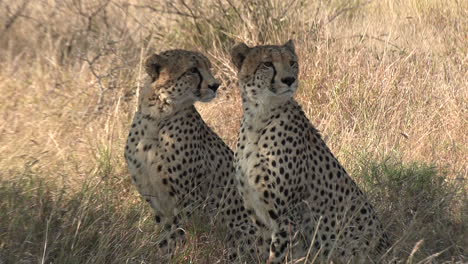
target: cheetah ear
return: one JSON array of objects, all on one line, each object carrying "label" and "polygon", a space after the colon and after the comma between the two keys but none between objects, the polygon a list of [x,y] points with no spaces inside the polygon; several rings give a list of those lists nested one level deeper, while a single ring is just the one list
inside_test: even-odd
[{"label": "cheetah ear", "polygon": [[292,52],[295,53],[295,47],[294,40],[291,39],[289,40],[283,45],[287,48]]},{"label": "cheetah ear", "polygon": [[238,43],[240,44],[236,44],[231,50],[231,60],[238,70],[240,70],[243,63],[246,57],[246,56],[250,49],[245,43]]},{"label": "cheetah ear", "polygon": [[162,58],[161,56],[157,54],[154,54],[152,55],[146,59],[145,64],[145,69],[147,73],[152,79],[153,82],[157,80],[159,77],[159,76],[161,69]]}]

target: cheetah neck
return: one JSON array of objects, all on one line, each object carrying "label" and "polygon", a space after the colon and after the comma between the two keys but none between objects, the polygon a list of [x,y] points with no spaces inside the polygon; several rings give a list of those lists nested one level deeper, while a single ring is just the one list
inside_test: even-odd
[{"label": "cheetah neck", "polygon": [[139,106],[138,112],[142,113],[143,116],[146,116],[153,120],[160,121],[164,120],[173,116],[177,114],[178,112],[183,111],[176,108],[167,100],[164,98],[153,97],[155,98],[148,98],[152,101],[143,101]]},{"label": "cheetah neck", "polygon": [[[185,116],[190,115],[195,117],[199,116],[198,112],[195,107],[192,105],[182,109],[168,113],[162,113],[159,115],[150,115],[141,110],[136,112],[133,123],[137,126],[145,127],[148,131],[141,137],[154,139],[159,137],[159,133],[162,128],[170,124],[174,121],[181,119]],[[194,126],[198,125],[195,121],[188,124],[194,125]]]},{"label": "cheetah neck", "polygon": [[293,98],[291,98],[288,100],[280,102],[274,101],[275,97],[268,103],[252,101],[248,97],[243,94],[242,97],[244,118],[243,116],[243,123],[249,124],[251,126],[261,126],[271,120],[271,116],[286,111],[291,108],[293,108],[297,104]]},{"label": "cheetah neck", "polygon": [[[281,113],[293,111],[297,105],[293,97],[281,104],[269,104],[263,103],[261,104],[250,100],[246,97],[243,97],[243,109],[244,111],[241,129],[239,139],[245,144],[245,153],[254,152],[257,147],[258,149],[257,143],[262,133],[263,129],[273,122],[278,122],[286,116]],[[244,152],[241,150],[238,152]]]}]

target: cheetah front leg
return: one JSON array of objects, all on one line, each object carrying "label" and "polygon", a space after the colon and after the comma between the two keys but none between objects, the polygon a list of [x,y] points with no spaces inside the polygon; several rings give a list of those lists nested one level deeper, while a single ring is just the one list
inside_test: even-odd
[{"label": "cheetah front leg", "polygon": [[160,240],[158,244],[159,250],[163,256],[167,257],[172,258],[178,244],[179,245],[183,245],[185,242],[185,232],[181,226],[181,215],[175,208],[175,206],[171,206],[170,199],[163,207],[158,199],[151,198],[149,201],[156,212],[155,217],[155,221],[157,225],[161,227],[159,238]]},{"label": "cheetah front leg", "polygon": [[267,201],[263,201],[263,205],[258,207],[254,214],[252,215],[255,223],[258,227],[263,241],[263,250],[266,254],[264,255],[268,264],[280,264],[284,262],[289,249],[293,241],[291,241],[294,236],[297,229],[296,225],[291,223],[287,214],[279,214],[277,209],[272,206],[268,207],[269,203]]},{"label": "cheetah front leg", "polygon": [[247,209],[247,212],[258,229],[260,252],[260,257],[263,259],[267,259],[267,263],[274,264],[279,263],[283,263],[287,252],[289,241],[289,227],[290,227],[287,215],[282,215],[278,213],[277,204],[281,204],[281,202],[275,202],[281,198],[277,196],[275,200],[271,193],[260,186],[257,188],[248,189],[248,188],[243,189],[243,196],[244,204]]},{"label": "cheetah front leg", "polygon": [[270,249],[271,239],[272,233],[270,228],[266,226],[254,212],[254,210],[250,208],[247,211],[250,217],[252,223],[256,230],[257,239],[255,243],[256,252],[257,258],[263,263],[268,260],[269,253]]},{"label": "cheetah front leg", "polygon": [[167,220],[163,227],[164,230],[159,243],[159,247],[162,252],[167,256],[172,258],[177,246],[184,245],[186,240],[185,235],[185,231],[181,228],[180,223],[180,215],[176,215],[169,218],[166,218]]},{"label": "cheetah front leg", "polygon": [[246,263],[251,263],[251,260],[254,259],[255,253],[255,237],[252,235],[256,233],[256,229],[251,225],[249,226],[245,226],[233,228],[232,230],[228,231],[227,241],[228,247],[228,257],[229,263],[245,263],[245,261],[249,261]]},{"label": "cheetah front leg", "polygon": [[289,222],[286,217],[276,218],[272,217],[271,220],[272,225],[271,240],[269,251],[269,255],[267,263],[270,264],[279,264],[283,263],[286,257],[287,252],[291,245],[290,240],[294,233],[294,225],[289,224]]},{"label": "cheetah front leg", "polygon": [[249,217],[247,214],[242,200],[237,192],[237,189],[229,188],[225,188],[222,198],[216,207],[220,208],[219,215],[221,217],[217,220],[228,228],[227,233],[228,257],[229,263],[245,263],[244,261],[248,261],[247,263],[251,263],[256,257],[257,252],[256,251],[258,244],[257,238],[258,228],[251,222]]}]

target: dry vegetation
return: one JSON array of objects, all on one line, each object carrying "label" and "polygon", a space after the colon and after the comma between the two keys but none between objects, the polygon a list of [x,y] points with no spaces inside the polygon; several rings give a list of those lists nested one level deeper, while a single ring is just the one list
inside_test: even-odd
[{"label": "dry vegetation", "polygon": [[[202,51],[210,57],[224,86],[218,99],[209,104],[199,105],[204,118],[231,146],[235,145],[241,112],[233,67],[229,62],[229,48],[238,40],[250,44],[279,43],[295,38],[301,65],[301,86],[297,97],[310,119],[323,133],[331,148],[373,200],[395,244],[381,262],[393,259],[405,263],[467,263],[468,201],[467,197],[468,149],[468,0],[390,0],[368,1],[323,0],[311,1],[172,0],[148,1],[140,0],[0,0],[0,263],[160,263],[155,248],[157,233],[150,210],[142,203],[130,183],[122,153],[138,90],[138,81],[142,75],[141,61],[148,54],[171,48],[183,48]],[[224,248],[211,228],[200,223],[192,223],[187,246],[180,249],[174,263],[223,263]]]}]

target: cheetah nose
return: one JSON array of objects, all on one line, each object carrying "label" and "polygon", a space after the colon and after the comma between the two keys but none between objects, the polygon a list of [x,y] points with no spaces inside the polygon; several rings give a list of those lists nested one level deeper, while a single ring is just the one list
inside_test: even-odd
[{"label": "cheetah nose", "polygon": [[208,85],[208,88],[215,92],[216,92],[217,88],[218,89],[220,85],[219,83],[213,83],[215,84]]},{"label": "cheetah nose", "polygon": [[285,77],[287,78],[282,78],[281,81],[289,86],[294,83],[296,79],[293,77]]}]

